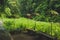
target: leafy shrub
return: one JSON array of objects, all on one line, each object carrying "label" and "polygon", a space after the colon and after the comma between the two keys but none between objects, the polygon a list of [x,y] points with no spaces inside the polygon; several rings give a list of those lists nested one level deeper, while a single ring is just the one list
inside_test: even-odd
[{"label": "leafy shrub", "polygon": [[[8,30],[11,31],[11,30],[17,30],[18,28],[19,30],[32,29],[32,30],[35,30],[36,32],[42,31],[42,32],[44,32],[50,35],[55,36],[57,35],[59,37],[60,36],[60,33],[59,32],[60,32],[60,29],[59,29],[60,27],[59,27],[59,23],[54,23],[52,22],[52,26],[51,23],[48,22],[35,21],[35,20],[27,19],[27,18],[19,18],[19,19],[8,19],[6,18],[6,19],[4,19],[4,26]],[[53,27],[51,28],[51,27]],[[51,32],[51,31],[53,31]],[[35,28],[35,29],[34,28]],[[51,33],[52,33],[52,34]]]},{"label": "leafy shrub", "polygon": [[6,7],[5,10],[6,16],[11,16],[11,14],[12,16],[11,11],[9,7]]}]

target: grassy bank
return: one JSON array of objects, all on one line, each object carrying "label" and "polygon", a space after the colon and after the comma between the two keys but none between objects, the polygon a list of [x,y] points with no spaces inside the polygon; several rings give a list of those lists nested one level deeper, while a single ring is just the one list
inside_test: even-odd
[{"label": "grassy bank", "polygon": [[60,32],[59,34],[60,30],[59,23],[53,23],[52,21],[52,31],[51,29],[51,22],[45,22],[37,21],[25,18],[14,19],[10,18],[12,19],[6,18],[1,19],[3,20],[5,29],[9,31],[18,30],[30,29],[34,30],[35,27],[35,31],[40,32],[41,31],[51,35],[51,30],[52,32],[53,37],[54,36],[56,36],[60,37]]}]

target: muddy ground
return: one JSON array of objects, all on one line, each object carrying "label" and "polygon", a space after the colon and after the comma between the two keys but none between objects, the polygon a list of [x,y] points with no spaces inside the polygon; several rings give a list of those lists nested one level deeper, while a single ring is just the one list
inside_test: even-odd
[{"label": "muddy ground", "polygon": [[18,35],[14,34],[16,35],[12,35],[13,39],[16,40],[35,40],[35,38],[36,37],[32,36],[26,34],[20,33],[22,34],[16,34]]},{"label": "muddy ground", "polygon": [[27,31],[15,34],[13,33],[11,34],[13,39],[16,40],[57,40],[57,38],[52,37],[44,33],[37,33],[33,31],[31,31],[25,32]]}]

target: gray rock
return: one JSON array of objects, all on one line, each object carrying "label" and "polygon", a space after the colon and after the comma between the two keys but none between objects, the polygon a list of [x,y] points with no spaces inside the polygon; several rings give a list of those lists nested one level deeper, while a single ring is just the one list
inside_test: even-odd
[{"label": "gray rock", "polygon": [[3,26],[3,22],[4,21],[0,20],[0,30],[5,30],[5,28]]}]

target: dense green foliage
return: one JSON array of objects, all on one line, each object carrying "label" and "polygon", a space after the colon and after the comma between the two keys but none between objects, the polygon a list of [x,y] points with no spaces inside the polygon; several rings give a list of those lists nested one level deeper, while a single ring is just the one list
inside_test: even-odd
[{"label": "dense green foliage", "polygon": [[[38,31],[39,33],[41,31],[51,35],[51,31],[53,36],[58,36],[58,38],[60,38],[60,33],[59,33],[60,32],[60,29],[59,28],[60,28],[59,22],[60,23],[60,0],[2,0],[0,1],[0,18],[2,18],[4,22],[4,26],[8,31],[13,31],[13,30],[23,30],[28,28],[28,29],[31,29],[34,30],[35,29],[35,31]],[[21,18],[21,17],[25,17],[25,18]],[[29,19],[27,19],[28,17]],[[11,18],[9,19],[9,18]],[[14,19],[15,18],[15,19]],[[35,29],[36,28],[36,29]]]},{"label": "dense green foliage", "polygon": [[[5,26],[6,30],[11,31],[18,30],[19,31],[20,30],[31,29],[36,31],[39,32],[41,31],[51,35],[51,31],[52,32],[52,36],[56,36],[60,37],[60,32],[59,34],[60,30],[60,29],[59,25],[60,27],[59,23],[53,23],[52,21],[52,31],[51,28],[51,23],[47,22],[45,22],[37,21],[25,18],[14,19],[4,18],[3,17],[4,24],[4,28]],[[34,30],[34,28],[35,28],[35,29]]]},{"label": "dense green foliage", "polygon": [[[60,20],[60,11],[59,10],[60,10],[60,1],[59,0],[5,0],[5,1],[2,1],[4,3],[1,6],[3,6],[3,8],[1,8],[5,10],[5,12],[3,12],[3,14],[0,13],[1,15],[3,15],[4,17],[12,18],[13,17],[13,18],[19,18],[20,16],[23,16],[23,17],[28,17],[27,14],[30,14],[30,16],[33,19],[33,18],[37,18],[37,20],[39,20],[39,21],[51,21],[51,20],[55,22],[57,21],[57,22],[60,22],[59,20]],[[37,17],[37,16],[39,16]],[[38,18],[38,17],[40,17]],[[0,4],[1,4],[1,3]],[[37,14],[38,14],[38,15]]]}]

